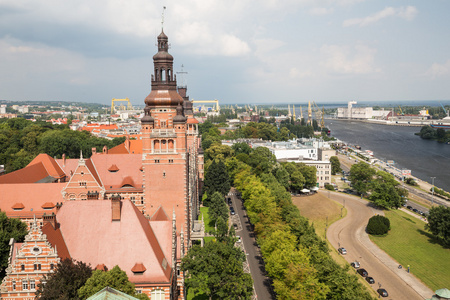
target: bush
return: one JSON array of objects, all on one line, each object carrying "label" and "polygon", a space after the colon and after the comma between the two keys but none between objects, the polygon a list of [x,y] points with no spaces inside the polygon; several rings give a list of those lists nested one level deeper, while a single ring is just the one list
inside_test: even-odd
[{"label": "bush", "polygon": [[374,235],[382,235],[387,233],[390,229],[390,223],[389,219],[385,217],[380,215],[377,215],[370,218],[368,224],[366,228],[367,233]]},{"label": "bush", "polygon": [[329,190],[334,191],[334,189],[333,185],[329,184],[325,184],[324,188],[325,186],[325,189]]}]

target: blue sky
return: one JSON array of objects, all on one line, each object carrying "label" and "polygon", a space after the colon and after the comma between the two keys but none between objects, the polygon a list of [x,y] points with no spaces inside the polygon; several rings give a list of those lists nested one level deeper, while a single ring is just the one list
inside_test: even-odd
[{"label": "blue sky", "polygon": [[109,104],[112,98],[129,98],[133,104],[142,104],[150,91],[150,76],[153,71],[152,57],[156,52],[156,36],[160,33],[162,10],[166,7],[164,29],[169,38],[175,70],[181,71],[181,64],[188,73],[185,78],[191,99],[203,100],[218,99],[221,104],[234,103],[304,103],[311,99],[319,104],[354,100],[359,101],[450,100],[450,1],[440,0],[427,1],[341,0],[159,0],[155,1],[85,0],[0,0],[0,100],[51,100],[93,102]]}]

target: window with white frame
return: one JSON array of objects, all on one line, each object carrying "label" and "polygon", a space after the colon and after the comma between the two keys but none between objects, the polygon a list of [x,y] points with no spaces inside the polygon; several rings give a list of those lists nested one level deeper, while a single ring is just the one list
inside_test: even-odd
[{"label": "window with white frame", "polygon": [[35,281],[36,280],[32,279],[30,281],[30,288],[31,290],[35,290]]},{"label": "window with white frame", "polygon": [[151,293],[151,300],[164,300],[165,298],[164,290],[160,289],[161,290],[153,290]]},{"label": "window with white frame", "polygon": [[28,281],[27,280],[23,280],[22,283],[22,289],[24,290],[28,290]]},{"label": "window with white frame", "polygon": [[16,289],[16,281],[12,281],[12,288],[14,292]]}]

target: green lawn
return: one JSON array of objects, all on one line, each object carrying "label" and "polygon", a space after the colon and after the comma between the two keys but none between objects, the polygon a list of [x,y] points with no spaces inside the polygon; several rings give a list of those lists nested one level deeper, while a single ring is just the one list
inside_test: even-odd
[{"label": "green lawn", "polygon": [[424,230],[424,222],[401,211],[388,211],[384,214],[390,219],[391,229],[387,236],[383,237],[378,237],[370,236],[371,240],[397,261],[405,268],[410,264],[412,273],[434,291],[443,288],[447,288],[450,281],[450,250],[443,247],[437,243],[430,233]]},{"label": "green lawn", "polygon": [[199,220],[201,220],[203,214],[203,218],[205,226],[205,231],[208,232],[214,231],[214,224],[210,224],[211,222],[208,213],[209,208],[207,207],[200,207],[200,211],[201,213],[199,216]]}]

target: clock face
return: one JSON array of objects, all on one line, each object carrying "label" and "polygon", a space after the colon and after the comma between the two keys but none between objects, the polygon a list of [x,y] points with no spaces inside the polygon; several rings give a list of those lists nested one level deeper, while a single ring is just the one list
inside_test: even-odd
[{"label": "clock face", "polygon": [[38,254],[42,253],[42,248],[38,246],[34,246],[31,250],[32,254],[36,255],[40,255]]}]

